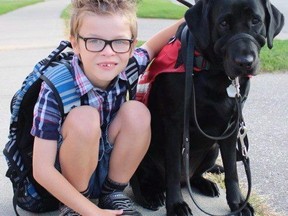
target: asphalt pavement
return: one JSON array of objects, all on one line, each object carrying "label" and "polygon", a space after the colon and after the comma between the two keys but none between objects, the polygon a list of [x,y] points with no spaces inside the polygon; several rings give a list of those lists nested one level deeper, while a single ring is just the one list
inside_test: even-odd
[{"label": "asphalt pavement", "polygon": [[[250,153],[252,173],[253,191],[266,197],[268,202],[278,213],[283,212],[283,215],[287,215],[288,211],[287,195],[288,179],[288,150],[287,146],[288,124],[288,93],[287,88],[288,84],[288,72],[273,74],[260,74],[252,79],[251,92],[244,109],[244,115],[248,131],[250,143]],[[2,150],[7,140],[10,116],[9,109],[10,100],[15,92],[20,86],[23,80],[30,71],[35,63],[49,54],[58,44],[62,39],[67,39],[64,28],[64,22],[59,17],[60,13],[70,2],[70,0],[46,0],[46,1],[17,10],[4,15],[0,16],[0,57],[0,96],[1,100],[0,107],[0,141]],[[7,216],[15,215],[12,206],[12,186],[8,178],[5,177],[7,166],[1,150],[0,155],[0,215]],[[174,20],[139,19],[139,40],[146,40],[160,29],[171,24]],[[208,211],[214,214],[226,213],[228,208],[226,204],[224,191],[221,191],[221,196],[218,198],[206,198],[195,194],[197,201]],[[200,216],[205,215],[199,211],[192,202],[185,189],[183,189],[185,199],[191,207],[194,215]],[[165,207],[156,212],[150,211],[137,206],[139,210],[144,215],[158,216],[165,215]],[[58,215],[58,211],[42,214],[32,214],[19,209],[20,215],[36,215],[51,216]],[[287,31],[286,25],[284,30],[278,38],[285,39]],[[129,187],[127,193],[133,197]],[[272,2],[281,2],[282,0],[272,0]]]}]

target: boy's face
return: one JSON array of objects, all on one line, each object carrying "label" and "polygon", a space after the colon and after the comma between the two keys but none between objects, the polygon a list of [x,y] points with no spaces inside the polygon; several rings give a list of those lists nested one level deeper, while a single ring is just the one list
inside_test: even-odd
[{"label": "boy's face", "polygon": [[[131,56],[133,51],[134,46],[132,43],[130,50],[124,53],[118,53],[114,52],[109,44],[100,52],[93,52],[86,50],[85,43],[84,39],[71,37],[71,40],[74,52],[79,55],[83,64],[82,66],[85,74],[94,86],[105,89],[109,84],[118,74],[124,70],[127,65],[128,61]],[[83,17],[79,32],[80,37],[87,38],[95,38],[107,40],[124,39],[131,39],[132,37],[130,26],[126,19],[119,15],[94,15],[88,14]]]}]

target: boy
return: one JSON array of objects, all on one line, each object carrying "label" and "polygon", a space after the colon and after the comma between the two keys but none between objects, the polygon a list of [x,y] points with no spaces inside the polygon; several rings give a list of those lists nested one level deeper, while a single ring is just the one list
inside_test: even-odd
[{"label": "boy", "polygon": [[[84,215],[95,216],[130,215],[142,215],[133,208],[132,202],[123,192],[133,174],[147,151],[150,141],[150,114],[147,108],[142,103],[135,101],[126,101],[126,95],[127,91],[125,69],[129,59],[133,56],[140,68],[139,72],[143,73],[149,62],[175,32],[177,28],[183,20],[159,33],[133,52],[136,42],[137,34],[136,11],[136,0],[72,0],[72,10],[70,40],[75,54],[71,63],[74,72],[75,80],[81,95],[82,106],[74,108],[69,112],[63,124],[56,100],[51,89],[43,82],[38,100],[34,109],[34,119],[31,134],[35,137],[33,155],[33,175],[36,180],[63,204],[60,207],[61,215],[71,216]],[[87,198],[99,198],[98,207]]]}]

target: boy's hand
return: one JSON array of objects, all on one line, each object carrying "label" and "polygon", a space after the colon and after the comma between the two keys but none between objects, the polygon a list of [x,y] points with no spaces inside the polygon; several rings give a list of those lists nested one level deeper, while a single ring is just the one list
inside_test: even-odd
[{"label": "boy's hand", "polygon": [[123,210],[104,210],[104,214],[101,214],[101,216],[115,216],[122,215],[123,214]]}]

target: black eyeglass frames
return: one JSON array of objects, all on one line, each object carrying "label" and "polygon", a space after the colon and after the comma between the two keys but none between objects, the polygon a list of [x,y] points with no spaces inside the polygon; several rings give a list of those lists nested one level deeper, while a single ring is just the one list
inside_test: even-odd
[{"label": "black eyeglass frames", "polygon": [[87,51],[94,52],[100,52],[104,50],[107,45],[110,45],[111,49],[116,53],[125,53],[129,51],[134,40],[132,39],[123,39],[107,40],[96,38],[83,37],[78,34],[78,38],[82,39],[85,43],[85,48],[86,46]]}]

